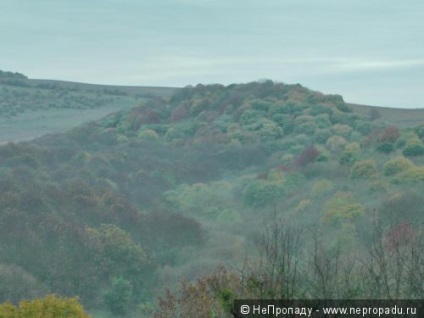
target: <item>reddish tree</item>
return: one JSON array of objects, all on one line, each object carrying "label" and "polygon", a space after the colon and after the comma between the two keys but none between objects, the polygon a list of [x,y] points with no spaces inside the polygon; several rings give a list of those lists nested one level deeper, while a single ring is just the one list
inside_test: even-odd
[{"label": "reddish tree", "polygon": [[408,221],[404,221],[391,229],[386,236],[386,247],[388,250],[392,250],[399,246],[404,244],[406,243],[413,237],[414,233],[414,232]]},{"label": "reddish tree", "polygon": [[183,119],[187,117],[188,113],[186,108],[185,105],[181,105],[179,106],[173,110],[171,117],[173,121],[178,121]]},{"label": "reddish tree", "polygon": [[294,162],[296,166],[303,168],[312,163],[316,161],[316,160],[320,154],[319,150],[313,145],[310,145],[304,149],[300,155],[296,157]]},{"label": "reddish tree", "polygon": [[393,143],[399,138],[400,134],[399,130],[397,127],[393,126],[389,126],[383,131],[379,137],[379,140],[382,142],[391,142]]}]

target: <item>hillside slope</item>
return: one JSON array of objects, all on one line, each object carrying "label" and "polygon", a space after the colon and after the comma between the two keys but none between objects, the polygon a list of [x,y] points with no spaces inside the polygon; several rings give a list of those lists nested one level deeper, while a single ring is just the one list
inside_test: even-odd
[{"label": "hillside slope", "polygon": [[423,122],[424,116],[424,109],[404,109],[398,108],[380,107],[374,106],[353,104],[349,103],[348,105],[352,108],[353,112],[365,118],[371,119],[378,119],[389,124],[395,125],[404,128],[413,127],[418,125]]},{"label": "hillside slope", "polygon": [[[358,115],[337,95],[325,95],[300,86],[265,81],[238,85],[199,85],[181,89],[169,98],[143,100],[137,107],[124,109],[61,134],[44,136],[31,142],[11,143],[0,147],[0,279],[7,280],[9,284],[0,286],[0,301],[37,297],[51,291],[66,296],[78,295],[89,310],[100,309],[121,317],[125,315],[169,317],[169,312],[177,310],[189,318],[193,312],[203,312],[205,317],[213,312],[220,317],[230,317],[232,298],[423,298],[424,292],[416,283],[422,281],[424,270],[419,265],[424,261],[423,236],[424,124],[406,129]],[[181,278],[193,281],[179,287]],[[385,274],[384,283],[377,278]],[[171,292],[162,294],[169,287]]]},{"label": "hillside slope", "polygon": [[122,109],[135,106],[145,99],[169,97],[175,89],[171,88],[149,87],[129,87],[87,84],[61,81],[29,79],[23,74],[0,71],[0,144],[9,141],[29,140],[47,133],[61,132],[91,120],[95,120],[109,113]]}]

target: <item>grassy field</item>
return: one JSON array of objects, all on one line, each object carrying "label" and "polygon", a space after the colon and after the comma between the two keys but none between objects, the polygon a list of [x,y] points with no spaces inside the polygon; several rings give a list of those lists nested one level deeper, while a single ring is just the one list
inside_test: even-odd
[{"label": "grassy field", "polygon": [[172,95],[176,88],[158,87],[138,87],[101,85],[49,80],[26,79],[15,81],[0,81],[0,144],[15,141],[29,140],[45,134],[62,132],[86,122],[98,119],[108,114],[119,110],[136,106],[147,99],[159,97],[166,98]]},{"label": "grassy field", "polygon": [[11,118],[0,118],[0,145],[12,141],[23,141],[32,139],[46,134],[63,132],[86,122],[98,119],[108,114],[116,111],[120,109],[130,108],[135,105],[128,103],[122,103],[118,105],[109,105],[101,108],[81,110],[69,109],[64,109],[42,110],[27,112],[18,115]]},{"label": "grassy field", "polygon": [[384,107],[368,106],[366,105],[350,104],[354,112],[369,119],[370,112],[373,110],[377,110],[381,116],[380,120],[384,121],[402,128],[413,127],[419,124],[424,122],[424,109],[405,109]]},{"label": "grassy field", "polygon": [[51,86],[64,89],[74,89],[87,92],[112,94],[145,97],[150,95],[154,96],[169,97],[179,88],[169,87],[157,87],[135,86],[124,86],[104,85],[84,83],[73,82],[53,80],[35,79],[30,80],[35,86],[43,86],[43,85],[47,87]]}]

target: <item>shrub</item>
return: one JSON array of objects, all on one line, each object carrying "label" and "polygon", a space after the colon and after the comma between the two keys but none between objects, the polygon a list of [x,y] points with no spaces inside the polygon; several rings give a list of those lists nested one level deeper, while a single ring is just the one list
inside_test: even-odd
[{"label": "shrub", "polygon": [[324,144],[332,135],[329,129],[319,129],[315,131],[313,137],[312,137],[315,143],[316,142],[322,144]]},{"label": "shrub", "polygon": [[313,145],[306,147],[302,152],[295,160],[295,165],[301,168],[303,168],[312,163],[315,162],[318,157],[320,153],[318,149]]},{"label": "shrub", "polygon": [[295,156],[299,155],[304,149],[304,146],[298,144],[294,144],[296,145],[291,146],[288,151],[291,154]]},{"label": "shrub", "polygon": [[404,138],[403,136],[399,138],[398,139],[394,145],[396,149],[399,149],[405,146],[407,142],[406,139],[407,138]]},{"label": "shrub", "polygon": [[339,136],[332,136],[327,140],[326,145],[326,147],[332,152],[339,152],[343,149],[346,144],[346,140],[343,137]]},{"label": "shrub", "polygon": [[373,125],[370,122],[366,121],[358,120],[355,126],[355,130],[359,132],[363,135],[365,136],[370,134],[371,133],[373,129]]},{"label": "shrub", "polygon": [[369,190],[372,193],[383,193],[387,192],[387,183],[382,180],[377,179],[373,181],[372,181],[370,185]]},{"label": "shrub", "polygon": [[168,129],[165,135],[165,140],[168,141],[173,141],[186,138],[187,136],[187,131],[186,127],[182,126],[173,126]]},{"label": "shrub", "polygon": [[309,134],[307,135],[313,134],[316,129],[316,124],[313,116],[307,115],[300,115],[302,116],[298,116],[295,120],[295,126],[294,130],[296,133],[305,134]]},{"label": "shrub", "polygon": [[424,123],[423,123],[419,125],[414,128],[414,131],[419,138],[422,139],[424,138]]},{"label": "shrub", "polygon": [[264,141],[269,140],[273,140],[279,138],[283,135],[283,131],[276,123],[272,121],[267,119],[263,119],[260,123],[261,123],[261,127],[259,130],[259,134]]},{"label": "shrub", "polygon": [[113,314],[117,315],[122,316],[126,315],[129,310],[129,307],[133,292],[133,287],[130,282],[126,280],[121,277],[116,277],[113,281],[111,286],[104,295],[104,301],[107,307]]},{"label": "shrub", "polygon": [[404,157],[397,157],[397,158],[387,161],[383,166],[383,171],[384,175],[389,176],[395,175],[399,173],[404,172],[411,169],[415,167],[415,166],[412,161]]},{"label": "shrub", "polygon": [[325,129],[331,127],[331,123],[330,118],[328,114],[321,114],[316,116],[315,117],[315,121],[319,129]]},{"label": "shrub", "polygon": [[324,194],[330,192],[334,187],[334,183],[329,180],[325,179],[321,179],[321,180],[316,181],[313,186],[311,192],[311,196],[314,197],[318,197],[324,195]]},{"label": "shrub", "polygon": [[392,250],[399,247],[400,246],[405,244],[413,238],[414,234],[414,232],[412,228],[409,223],[410,222],[405,221],[400,224],[397,225],[390,229],[385,238],[386,247],[390,250]]},{"label": "shrub", "polygon": [[386,142],[377,146],[376,149],[379,152],[387,154],[392,152],[394,149],[394,144],[392,143]]},{"label": "shrub", "polygon": [[138,281],[142,279],[144,274],[153,268],[153,262],[150,257],[140,245],[135,243],[131,238],[129,234],[117,226],[102,224],[98,229],[86,227],[86,231],[88,235],[88,243],[93,253],[98,255],[101,260],[104,267],[99,267],[99,272],[102,271],[106,277],[110,277],[120,275],[137,276]]},{"label": "shrub", "polygon": [[247,205],[254,207],[264,207],[274,202],[283,195],[284,191],[283,185],[279,182],[270,182],[263,180],[254,180],[249,183],[244,190],[244,200]]},{"label": "shrub", "polygon": [[404,172],[397,174],[392,180],[393,183],[398,184],[404,184],[422,182],[424,181],[424,167],[415,167]]},{"label": "shrub", "polygon": [[140,131],[138,135],[138,138],[145,140],[157,140],[159,137],[155,130],[149,129],[141,131]]},{"label": "shrub", "polygon": [[228,272],[222,268],[219,272],[190,283],[185,281],[181,282],[180,288],[174,292],[167,290],[166,294],[159,298],[158,303],[155,307],[154,318],[161,318],[177,317],[175,313],[178,313],[178,317],[226,317],[232,316],[231,313],[234,299],[241,296],[243,288],[241,279],[238,274]]},{"label": "shrub", "polygon": [[352,221],[358,217],[364,214],[365,210],[363,206],[354,199],[352,193],[344,192],[337,192],[330,200],[326,202],[325,207],[324,215],[322,219],[323,222],[327,222],[333,224],[341,224]]},{"label": "shrub", "polygon": [[360,151],[360,147],[359,143],[355,142],[352,142],[346,146],[344,151],[343,152],[340,157],[339,162],[341,165],[354,163],[358,159]]},{"label": "shrub", "polygon": [[302,199],[298,204],[295,209],[296,214],[297,213],[301,213],[305,211],[311,204],[310,200],[308,199]]},{"label": "shrub", "polygon": [[186,107],[184,106],[186,105],[181,105],[174,109],[171,115],[172,120],[175,121],[179,121],[187,117],[188,116],[188,112]]},{"label": "shrub", "polygon": [[262,118],[264,118],[264,116],[263,112],[257,110],[247,109],[242,113],[242,114],[239,120],[240,124],[244,125],[248,125],[255,124]]},{"label": "shrub", "polygon": [[286,154],[281,157],[281,161],[283,165],[288,166],[292,164],[294,160],[294,158],[295,158],[293,154]]},{"label": "shrub", "polygon": [[424,153],[424,145],[421,143],[410,143],[412,144],[407,144],[402,153],[403,153],[404,156],[409,156],[407,157],[423,155]]},{"label": "shrub", "polygon": [[382,132],[379,138],[381,142],[385,143],[387,142],[392,143],[396,142],[400,135],[399,129],[397,127],[393,126],[389,126]]},{"label": "shrub", "polygon": [[348,138],[352,132],[353,130],[350,126],[342,124],[335,124],[334,126],[333,124],[332,130],[335,135],[341,136],[345,138]]},{"label": "shrub", "polygon": [[377,168],[375,160],[371,159],[357,161],[353,166],[352,165],[350,177],[353,179],[359,179],[361,178],[366,179],[373,178],[377,176]]},{"label": "shrub", "polygon": [[289,134],[293,131],[294,127],[294,123],[293,116],[285,114],[275,114],[272,118],[273,121],[277,123],[280,127],[282,127],[285,134]]},{"label": "shrub", "polygon": [[0,304],[0,317],[5,318],[15,318],[19,317],[38,318],[54,318],[58,317],[69,318],[91,318],[87,313],[86,314],[77,297],[71,298],[64,298],[54,295],[49,295],[47,297],[30,301],[23,301],[16,307],[8,303]]}]

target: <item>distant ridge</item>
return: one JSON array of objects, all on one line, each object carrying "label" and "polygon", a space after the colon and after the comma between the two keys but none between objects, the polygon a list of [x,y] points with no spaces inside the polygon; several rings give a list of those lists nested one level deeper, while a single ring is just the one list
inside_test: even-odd
[{"label": "distant ridge", "polygon": [[380,120],[403,128],[412,127],[424,122],[424,108],[409,109],[399,108],[394,108],[378,106],[363,105],[351,103],[346,103],[351,107],[353,112],[361,116],[368,117],[370,116],[371,111],[378,112],[380,115]]}]

